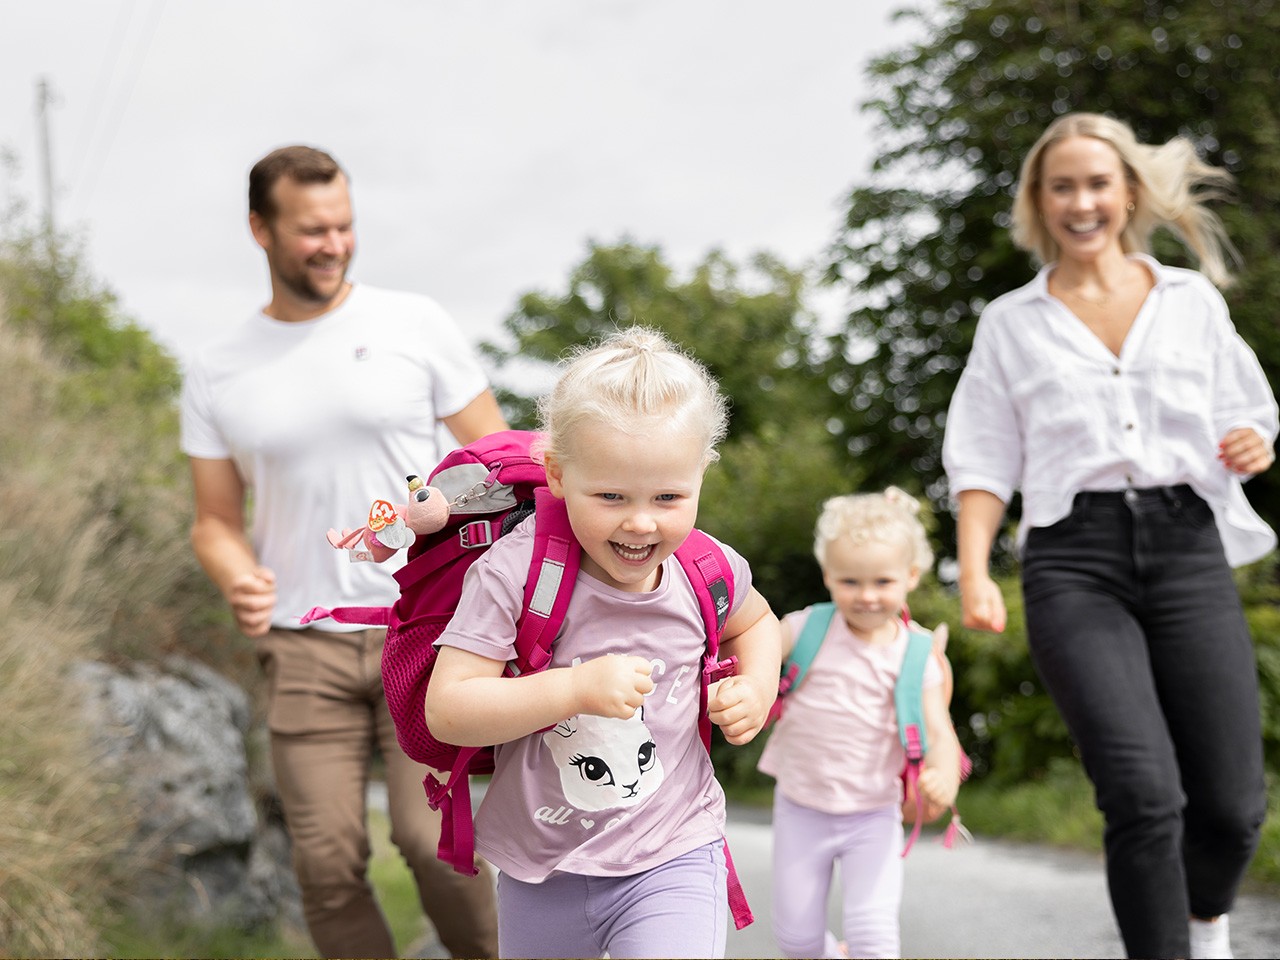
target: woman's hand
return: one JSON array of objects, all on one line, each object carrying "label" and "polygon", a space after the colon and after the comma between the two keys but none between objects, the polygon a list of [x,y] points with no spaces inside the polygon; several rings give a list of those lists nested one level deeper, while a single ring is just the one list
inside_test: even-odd
[{"label": "woman's hand", "polygon": [[962,609],[962,623],[967,628],[999,633],[1004,631],[1007,620],[1006,608],[1000,588],[986,572],[961,580],[960,586]]},{"label": "woman's hand", "polygon": [[1273,446],[1251,429],[1246,427],[1233,429],[1220,441],[1218,458],[1226,468],[1240,475],[1254,475],[1269,469],[1275,461]]}]

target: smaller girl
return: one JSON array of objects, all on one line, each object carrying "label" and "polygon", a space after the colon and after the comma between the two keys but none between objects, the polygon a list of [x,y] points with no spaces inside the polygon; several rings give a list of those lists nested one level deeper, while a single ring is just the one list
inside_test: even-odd
[{"label": "smaller girl", "polygon": [[[903,887],[902,772],[905,762],[894,708],[894,688],[909,641],[902,615],[909,594],[934,559],[914,498],[892,486],[882,493],[839,496],[827,500],[817,524],[814,550],[837,613],[801,685],[787,696],[787,709],[771,733],[758,768],[777,779],[773,817],[773,929],[781,950],[789,957],[899,957],[899,912]],[[928,748],[917,785],[930,816],[954,803],[960,779],[960,748],[947,712],[941,656],[929,657],[923,684],[923,708]],[[845,943],[840,943],[827,926],[827,905],[834,864],[840,862]],[[783,656],[788,656],[810,611],[808,607],[783,618]]]},{"label": "smaller girl", "polygon": [[[727,405],[707,371],[655,332],[634,327],[574,356],[540,407],[548,487],[565,502],[570,526],[583,551],[579,572],[548,669],[528,676],[506,677],[533,548],[534,517],[500,539],[468,570],[456,614],[437,642],[439,655],[426,699],[427,723],[439,738],[462,746],[496,744],[495,771],[476,818],[476,850],[498,869],[499,952],[507,957],[723,957],[728,914],[724,844],[725,802],[698,730],[705,629],[695,590],[673,554],[694,528],[703,475],[727,429]],[[707,712],[731,744],[748,743],[761,729],[775,697],[780,660],[779,625],[740,555],[724,547],[735,584],[719,656],[737,656],[738,673],[710,687]]]}]

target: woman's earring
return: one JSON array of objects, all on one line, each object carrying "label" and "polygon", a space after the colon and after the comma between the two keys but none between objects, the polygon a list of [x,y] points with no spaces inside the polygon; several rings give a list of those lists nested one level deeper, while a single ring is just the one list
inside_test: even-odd
[{"label": "woman's earring", "polygon": [[1129,214],[1133,214],[1136,208],[1136,205],[1134,201],[1129,201],[1126,208]]}]

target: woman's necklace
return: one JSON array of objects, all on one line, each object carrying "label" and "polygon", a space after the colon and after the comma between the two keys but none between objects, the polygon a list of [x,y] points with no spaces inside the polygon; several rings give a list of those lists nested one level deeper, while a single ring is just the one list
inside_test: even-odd
[{"label": "woman's necklace", "polygon": [[1132,274],[1125,274],[1112,290],[1091,296],[1083,293],[1081,287],[1076,287],[1062,290],[1063,293],[1075,299],[1087,304],[1100,307],[1105,307],[1120,296],[1123,291],[1129,284]]},{"label": "woman's necklace", "polygon": [[1078,290],[1068,291],[1069,295],[1076,299],[1085,303],[1097,306],[1107,306],[1114,299],[1115,293],[1108,293],[1097,296],[1088,296]]}]

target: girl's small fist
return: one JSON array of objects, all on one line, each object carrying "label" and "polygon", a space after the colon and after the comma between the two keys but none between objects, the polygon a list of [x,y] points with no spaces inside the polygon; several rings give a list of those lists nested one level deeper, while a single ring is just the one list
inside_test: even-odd
[{"label": "girl's small fist", "polygon": [[573,666],[573,689],[579,705],[577,712],[627,720],[643,702],[645,696],[654,689],[651,673],[653,665],[647,660],[639,656],[611,654]]}]

